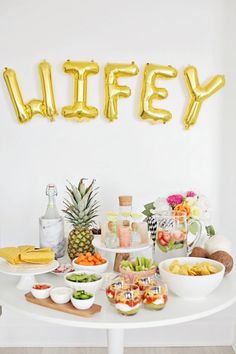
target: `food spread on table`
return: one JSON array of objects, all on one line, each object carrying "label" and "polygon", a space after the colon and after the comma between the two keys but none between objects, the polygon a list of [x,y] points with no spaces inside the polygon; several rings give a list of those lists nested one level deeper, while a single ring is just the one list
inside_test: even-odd
[{"label": "food spread on table", "polygon": [[[28,301],[56,309],[61,308],[53,305],[66,305],[66,312],[73,313],[94,309],[91,314],[100,311],[100,306],[94,304],[98,290],[120,314],[128,316],[138,314],[142,317],[142,311],[149,310],[163,310],[168,303],[168,288],[177,295],[184,297],[181,291],[174,291],[181,281],[190,280],[192,285],[198,288],[204,287],[204,283],[200,283],[208,274],[213,281],[219,275],[219,282],[212,287],[213,291],[223,279],[224,273],[228,274],[233,268],[233,258],[231,254],[230,244],[227,239],[220,235],[216,235],[212,226],[206,226],[208,239],[202,247],[196,246],[191,248],[190,258],[183,249],[189,232],[196,235],[199,231],[198,227],[200,220],[198,216],[202,211],[198,205],[202,199],[193,192],[189,192],[183,195],[172,195],[167,198],[160,198],[154,202],[145,205],[144,215],[146,219],[140,214],[132,212],[132,196],[119,196],[120,213],[109,212],[102,234],[107,251],[111,253],[114,248],[128,248],[129,253],[117,254],[116,263],[119,258],[118,275],[114,274],[101,290],[102,284],[110,273],[105,273],[111,261],[104,257],[100,248],[95,249],[92,243],[95,217],[97,212],[97,205],[94,181],[87,186],[82,178],[77,186],[71,184],[67,189],[70,199],[65,201],[65,213],[68,220],[73,226],[68,238],[68,255],[72,262],[62,262],[51,272],[55,274],[63,274],[65,277],[54,277],[59,283],[64,280],[64,284],[57,286],[44,282],[32,284],[31,295],[27,294]],[[40,264],[47,264],[53,261],[55,257],[52,248],[36,248],[30,244],[24,246],[0,248],[0,256],[13,266],[29,263],[34,267]],[[132,253],[137,251],[136,246],[149,243],[149,237],[154,234],[153,241],[157,244],[154,257],[147,258],[139,254],[135,259]],[[164,262],[160,262],[159,256],[161,251],[165,257]],[[163,265],[167,279],[162,272],[162,265],[168,260],[168,266]],[[175,258],[171,257],[171,250],[175,250]],[[197,296],[202,297],[201,290]],[[158,274],[158,261],[160,274]],[[185,282],[180,286],[186,286]]]}]

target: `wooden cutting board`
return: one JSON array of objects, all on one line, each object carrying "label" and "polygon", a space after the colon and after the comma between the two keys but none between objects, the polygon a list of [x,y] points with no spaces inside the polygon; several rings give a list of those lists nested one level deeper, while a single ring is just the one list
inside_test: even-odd
[{"label": "wooden cutting board", "polygon": [[50,297],[45,299],[39,299],[35,298],[30,292],[24,295],[27,301],[38,305],[53,309],[58,311],[67,313],[83,317],[89,317],[96,313],[100,312],[102,307],[100,305],[94,304],[89,309],[85,310],[76,309],[72,304],[73,303],[69,302],[65,304],[57,304],[52,301]]}]

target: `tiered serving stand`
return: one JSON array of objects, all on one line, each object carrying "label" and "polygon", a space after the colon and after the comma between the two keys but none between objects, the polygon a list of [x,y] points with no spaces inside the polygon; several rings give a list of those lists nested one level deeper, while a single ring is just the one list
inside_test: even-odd
[{"label": "tiered serving stand", "polygon": [[[100,235],[97,236],[96,235],[93,241],[93,246],[97,249],[101,251],[105,251],[106,252],[115,254],[115,259],[114,266],[116,265],[116,261],[119,256],[121,255],[121,257],[127,255],[127,258],[129,255],[130,254],[143,251],[148,249],[152,247],[153,245],[153,241],[151,240],[149,240],[147,244],[141,244],[134,247],[126,247],[128,248],[123,247],[111,248],[107,248],[105,244],[103,243]],[[115,271],[116,271],[115,267],[114,270]]]}]

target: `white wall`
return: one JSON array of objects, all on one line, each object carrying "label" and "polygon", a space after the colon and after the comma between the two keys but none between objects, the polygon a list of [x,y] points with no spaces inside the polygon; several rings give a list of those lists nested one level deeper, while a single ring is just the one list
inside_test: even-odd
[{"label": "white wall", "polygon": [[[76,183],[82,176],[95,177],[100,188],[101,214],[116,207],[119,193],[131,193],[134,197],[134,204],[137,209],[157,196],[180,190],[193,189],[207,195],[212,202],[213,220],[219,230],[233,239],[234,235],[233,225],[235,188],[234,184],[235,168],[233,153],[235,147],[234,130],[236,126],[234,114],[234,97],[236,76],[233,30],[233,14],[236,8],[235,1],[211,0],[206,1],[166,0],[126,1],[112,2],[107,0],[93,1],[57,0],[45,1],[27,0],[23,2],[10,0],[0,0],[0,68],[11,67],[16,70],[25,100],[40,96],[40,89],[37,65],[42,59],[47,59],[53,67],[53,79],[58,110],[72,101],[72,78],[62,72],[62,64],[66,59],[79,60],[96,60],[100,66],[100,74],[89,79],[88,103],[99,108],[100,114],[95,121],[88,123],[69,122],[59,116],[53,124],[39,116],[23,126],[17,122],[3,79],[0,80],[0,158],[1,174],[0,233],[2,245],[31,242],[38,243],[38,217],[44,212],[46,201],[44,194],[46,184],[52,181],[57,185],[60,193],[58,202],[61,209],[67,179]],[[169,99],[158,104],[162,107],[166,107],[173,112],[173,120],[165,125],[153,126],[139,120],[137,113],[143,69],[146,61],[166,65],[171,64],[179,70],[178,78],[162,84],[169,89]],[[226,73],[227,86],[204,104],[197,124],[190,132],[183,130],[182,119],[189,95],[184,84],[183,68],[192,63],[198,68],[201,82],[218,73]],[[119,101],[119,119],[110,125],[103,117],[103,67],[108,62],[128,62],[135,60],[140,69],[139,76],[122,80],[132,88],[132,97]],[[6,311],[0,320],[0,340],[3,345],[40,345],[57,345],[58,338],[52,336],[53,327],[24,319],[24,332],[30,331],[30,343],[23,333],[19,317]],[[216,322],[210,319],[196,324],[199,336],[189,335],[190,344],[214,344],[214,336],[205,334],[207,325],[221,329],[220,323],[226,327],[232,322],[232,312],[219,314]],[[76,333],[76,342],[71,338],[66,344],[85,343],[84,331],[78,332],[67,328],[64,333]],[[184,343],[185,333],[177,328],[171,344]],[[155,338],[155,344],[170,343],[168,331],[163,330],[160,337]],[[233,333],[227,332],[221,342],[230,342]],[[93,346],[102,342],[94,333]],[[19,335],[14,337],[11,328],[16,328]],[[215,344],[221,344],[220,340],[215,340]],[[142,342],[148,344],[149,338]],[[38,331],[32,331],[35,325]]]}]

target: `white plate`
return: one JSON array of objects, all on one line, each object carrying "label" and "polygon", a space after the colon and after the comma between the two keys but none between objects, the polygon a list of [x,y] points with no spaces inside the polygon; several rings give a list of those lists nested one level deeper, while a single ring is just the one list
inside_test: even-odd
[{"label": "white plate", "polygon": [[14,265],[10,264],[5,260],[1,258],[0,259],[0,272],[3,273],[11,275],[16,275],[20,276],[25,275],[34,275],[43,274],[51,271],[57,268],[59,264],[58,261],[54,260],[51,262],[47,264],[22,264]]},{"label": "white plate", "polygon": [[141,251],[149,248],[153,245],[153,241],[150,239],[148,244],[141,244],[137,246],[133,247],[129,247],[125,248],[124,247],[112,248],[107,248],[106,246],[101,240],[100,236],[96,236],[92,242],[94,247],[100,250],[109,252],[114,253],[131,253]]}]

